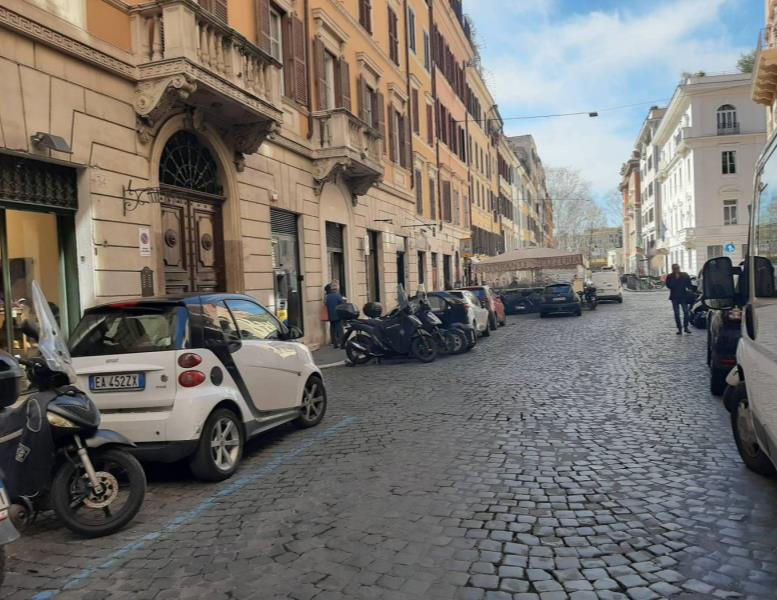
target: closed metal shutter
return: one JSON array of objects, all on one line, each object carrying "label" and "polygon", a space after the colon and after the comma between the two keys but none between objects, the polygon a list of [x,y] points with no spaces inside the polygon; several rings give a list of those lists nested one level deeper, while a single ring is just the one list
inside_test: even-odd
[{"label": "closed metal shutter", "polygon": [[273,234],[280,234],[291,235],[296,237],[297,233],[297,215],[293,213],[281,210],[270,208],[271,224],[271,230]]},{"label": "closed metal shutter", "polygon": [[344,250],[343,233],[343,226],[336,223],[326,222],[326,231],[327,249],[331,251],[338,251],[342,252]]}]

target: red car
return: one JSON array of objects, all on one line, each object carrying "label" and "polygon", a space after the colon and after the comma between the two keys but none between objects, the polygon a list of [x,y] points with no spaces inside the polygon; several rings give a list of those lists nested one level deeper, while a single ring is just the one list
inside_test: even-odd
[{"label": "red car", "polygon": [[506,323],[506,314],[504,304],[497,294],[486,284],[481,286],[471,286],[460,288],[473,292],[481,302],[481,305],[489,311],[489,326],[491,330],[496,330],[498,326],[504,326]]}]

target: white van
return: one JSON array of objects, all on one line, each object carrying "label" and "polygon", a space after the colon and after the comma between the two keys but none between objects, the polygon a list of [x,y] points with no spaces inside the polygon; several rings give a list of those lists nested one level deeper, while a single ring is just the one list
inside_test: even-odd
[{"label": "white van", "polygon": [[597,290],[597,298],[600,300],[613,300],[619,303],[623,303],[623,291],[620,277],[616,271],[600,271],[592,273],[591,278]]},{"label": "white van", "polygon": [[[728,387],[724,395],[724,402],[731,415],[732,428],[737,447],[744,463],[752,470],[763,475],[775,475],[777,462],[777,282],[775,275],[777,263],[777,142],[776,136],[763,153],[756,170],[755,190],[750,219],[748,253],[743,267],[734,267],[729,257],[714,258],[705,263],[702,273],[702,280],[705,304],[714,309],[742,308],[741,336],[737,350],[737,366],[727,378]],[[741,272],[737,282],[734,276]]]}]

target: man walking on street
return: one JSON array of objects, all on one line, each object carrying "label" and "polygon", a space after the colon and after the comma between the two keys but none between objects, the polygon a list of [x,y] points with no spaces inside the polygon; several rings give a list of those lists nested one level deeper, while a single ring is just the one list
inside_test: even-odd
[{"label": "man walking on street", "polygon": [[[682,335],[683,330],[688,334],[692,333],[689,328],[690,313],[687,301],[688,292],[692,285],[691,280],[688,274],[681,271],[679,264],[672,264],[672,274],[667,276],[666,282],[666,286],[670,291],[670,300],[672,304],[677,330],[677,335]],[[680,309],[683,313],[683,318],[681,324]]]}]

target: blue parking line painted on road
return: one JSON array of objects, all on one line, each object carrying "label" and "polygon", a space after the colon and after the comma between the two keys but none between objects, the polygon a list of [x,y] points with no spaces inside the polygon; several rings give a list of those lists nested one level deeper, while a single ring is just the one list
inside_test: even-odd
[{"label": "blue parking line painted on road", "polygon": [[152,543],[164,534],[169,533],[194,520],[204,512],[218,504],[218,501],[237,492],[249,484],[270,474],[286,462],[298,456],[320,441],[332,437],[355,421],[355,417],[348,416],[344,418],[336,424],[320,433],[293,450],[276,455],[273,459],[264,465],[231,482],[227,486],[201,502],[194,508],[178,515],[161,528],[145,535],[138,540],[122,547],[111,553],[104,562],[84,569],[68,579],[59,589],[40,592],[34,595],[31,600],[51,600],[63,591],[77,588],[98,571],[110,570],[120,560]]}]

